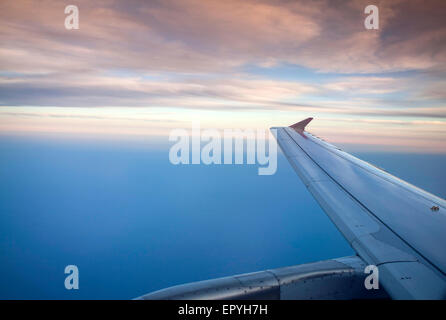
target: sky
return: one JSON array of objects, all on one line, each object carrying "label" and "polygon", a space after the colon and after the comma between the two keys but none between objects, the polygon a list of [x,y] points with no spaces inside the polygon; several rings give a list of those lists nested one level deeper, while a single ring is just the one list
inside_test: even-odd
[{"label": "sky", "polygon": [[[176,166],[168,161],[170,131],[199,122],[202,128],[266,128],[290,125],[308,117],[314,117],[307,130],[349,152],[443,198],[445,194],[446,106],[446,1],[393,0],[235,1],[201,0],[119,1],[1,0],[0,9],[0,299],[128,299],[172,285],[350,255],[354,253],[292,169],[279,149],[276,174],[259,177],[257,165]],[[65,265],[80,266],[80,290],[64,289]],[[379,8],[379,30],[366,30],[364,8],[371,3]],[[65,29],[65,5],[79,6],[79,30]]]},{"label": "sky", "polygon": [[189,127],[191,121],[200,121],[204,128],[265,128],[289,125],[309,116],[317,118],[310,127],[313,132],[333,143],[375,146],[383,149],[440,153],[446,151],[446,97],[445,93],[446,55],[446,3],[440,0],[422,1],[414,0],[372,1],[379,9],[379,30],[367,30],[364,26],[364,9],[371,1],[213,1],[182,0],[177,1],[70,1],[79,8],[79,30],[68,30],[64,28],[66,2],[62,1],[5,1],[0,2],[0,135],[39,135],[114,138],[132,138],[144,136],[165,137],[172,128]]}]

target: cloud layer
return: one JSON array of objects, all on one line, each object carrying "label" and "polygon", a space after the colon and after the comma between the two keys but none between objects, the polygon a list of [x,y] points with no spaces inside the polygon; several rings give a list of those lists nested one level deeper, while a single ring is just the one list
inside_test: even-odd
[{"label": "cloud layer", "polygon": [[102,107],[140,107],[173,109],[283,113],[297,116],[309,114],[327,118],[353,117],[369,120],[416,121],[444,121],[446,117],[445,91],[446,59],[446,2],[413,0],[375,1],[380,11],[380,30],[365,30],[363,23],[365,18],[364,9],[370,2],[361,0],[341,1],[318,0],[312,1],[206,1],[192,0],[170,1],[72,1],[80,10],[80,30],[64,29],[64,3],[59,1],[20,1],[5,0],[0,3],[0,106],[69,107],[81,108]]}]

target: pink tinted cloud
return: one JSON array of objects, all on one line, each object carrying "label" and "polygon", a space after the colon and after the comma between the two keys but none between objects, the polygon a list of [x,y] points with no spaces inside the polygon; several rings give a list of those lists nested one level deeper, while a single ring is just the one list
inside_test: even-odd
[{"label": "pink tinted cloud", "polygon": [[74,32],[63,29],[64,5],[61,1],[45,1],[38,4],[34,1],[14,1],[8,0],[1,3],[0,38],[2,42],[1,69],[31,71],[48,71],[77,69],[130,68],[141,70],[170,70],[192,72],[224,71],[245,64],[273,65],[281,62],[294,63],[323,71],[344,72],[376,72],[398,70],[444,68],[446,27],[443,21],[446,5],[445,1],[375,1],[380,9],[381,28],[377,31],[368,31],[362,26],[365,17],[363,10],[369,1],[312,1],[310,6],[308,1],[220,1],[212,0],[150,1],[146,2],[136,1],[115,2],[105,1],[74,1],[80,8],[81,28]]},{"label": "pink tinted cloud", "polygon": [[[223,110],[249,110],[294,113],[297,117],[305,113],[329,116],[357,116],[372,120],[378,118],[399,119],[406,122],[415,118],[444,119],[446,115],[444,89],[446,58],[446,2],[413,0],[375,1],[380,9],[380,31],[365,30],[363,9],[370,1],[252,1],[183,0],[175,1],[71,1],[80,8],[80,29],[68,31],[63,27],[65,3],[58,1],[5,1],[0,2],[0,81],[1,105],[12,105],[89,107],[98,106],[131,106]],[[246,66],[269,68],[293,63],[320,73],[343,74],[334,78],[328,77],[319,83],[310,83],[303,80],[271,79],[243,71]],[[417,73],[396,77],[388,72],[407,71]],[[385,123],[386,128],[395,127],[397,123]],[[442,138],[445,134],[434,126]]]}]

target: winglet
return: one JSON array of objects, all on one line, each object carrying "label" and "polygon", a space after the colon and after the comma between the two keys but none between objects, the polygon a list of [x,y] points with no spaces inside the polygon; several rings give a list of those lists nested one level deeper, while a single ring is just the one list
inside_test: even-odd
[{"label": "winglet", "polygon": [[290,126],[292,128],[296,131],[299,132],[303,132],[305,128],[308,124],[308,123],[312,121],[314,119],[311,117],[296,123]]}]

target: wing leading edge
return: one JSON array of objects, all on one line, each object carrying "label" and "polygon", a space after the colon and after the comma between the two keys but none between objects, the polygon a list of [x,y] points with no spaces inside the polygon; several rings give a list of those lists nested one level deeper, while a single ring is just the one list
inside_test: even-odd
[{"label": "wing leading edge", "polygon": [[289,127],[271,128],[279,145],[290,163],[310,192],[357,253],[365,262],[378,266],[380,283],[394,299],[446,299],[446,252],[444,248],[446,241],[446,201],[401,180],[382,170],[345,152],[305,131],[305,127],[313,118],[308,118]]}]

